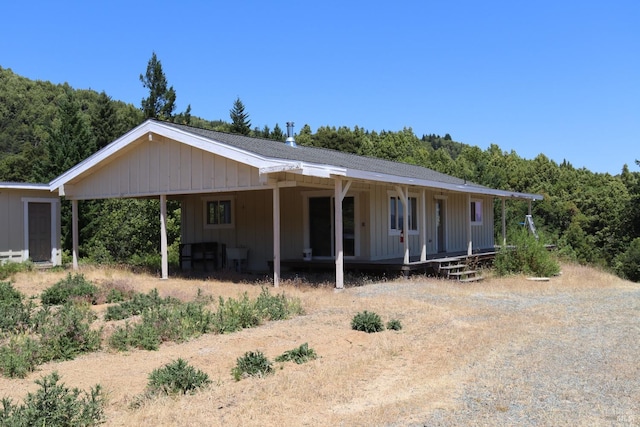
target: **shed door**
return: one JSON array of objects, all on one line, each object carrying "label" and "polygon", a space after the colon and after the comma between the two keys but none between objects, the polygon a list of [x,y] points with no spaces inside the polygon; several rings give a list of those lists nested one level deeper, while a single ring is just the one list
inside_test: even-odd
[{"label": "shed door", "polygon": [[51,261],[51,253],[52,249],[51,244],[51,203],[46,203],[29,202],[28,205],[29,255],[31,260],[35,262]]}]

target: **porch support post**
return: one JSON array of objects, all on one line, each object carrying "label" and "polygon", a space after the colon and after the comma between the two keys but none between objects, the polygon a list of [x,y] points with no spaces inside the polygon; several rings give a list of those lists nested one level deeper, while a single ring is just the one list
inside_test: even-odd
[{"label": "porch support post", "polygon": [[503,239],[502,245],[506,247],[506,205],[505,198],[501,198],[502,206],[502,241]]},{"label": "porch support post", "polygon": [[471,221],[471,195],[467,193],[467,212],[468,210],[467,219],[467,238],[468,242],[467,255],[471,256],[473,252],[472,234]]},{"label": "porch support post", "polygon": [[341,178],[337,177],[335,179],[334,193],[335,227],[335,253],[336,275],[336,289],[344,289],[344,258],[343,235],[343,211],[342,206],[343,200],[351,185],[351,181],[345,182],[343,187],[343,182]]},{"label": "porch support post", "polygon": [[79,233],[78,232],[78,200],[71,200],[72,210],[72,255],[73,269],[77,271],[79,267],[78,262]]},{"label": "porch support post", "polygon": [[408,191],[408,187],[404,187],[396,186],[396,190],[400,197],[402,202],[404,215],[403,216],[403,220],[402,231],[404,235],[404,245],[403,249],[404,255],[403,263],[408,264],[410,259],[409,246],[409,224],[408,220],[409,214]]},{"label": "porch support post", "polygon": [[530,198],[528,201],[528,214],[531,215],[532,215],[532,201]]},{"label": "porch support post", "polygon": [[167,216],[166,195],[161,193],[160,198],[160,230],[161,252],[161,267],[162,271],[161,276],[162,279],[168,279],[168,264],[167,223]]},{"label": "porch support post", "polygon": [[424,262],[427,258],[427,234],[426,227],[427,229],[426,210],[426,190],[423,188],[421,192],[421,197],[420,216],[421,220],[420,225],[420,236],[421,252],[420,261]]},{"label": "porch support post", "polygon": [[279,282],[281,273],[280,234],[280,188],[276,185],[273,189],[273,251],[274,255],[273,262],[273,275],[274,287],[279,287]]}]

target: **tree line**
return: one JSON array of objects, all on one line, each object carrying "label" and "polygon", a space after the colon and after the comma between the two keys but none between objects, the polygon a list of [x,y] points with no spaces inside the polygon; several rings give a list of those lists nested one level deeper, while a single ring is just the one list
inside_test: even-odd
[{"label": "tree line", "polygon": [[[449,135],[417,135],[408,127],[398,131],[372,131],[357,127],[321,126],[315,132],[305,124],[296,135],[296,144],[333,149],[356,154],[415,164],[490,187],[511,191],[544,194],[544,200],[533,204],[533,213],[537,226],[548,243],[556,244],[561,255],[573,261],[607,268],[626,278],[640,282],[640,173],[623,164],[620,174],[595,173],[583,168],[575,168],[567,159],[558,164],[541,153],[533,159],[524,159],[514,151],[504,151],[495,143],[484,149],[457,142]],[[48,182],[148,118],[163,120],[209,129],[283,141],[287,136],[278,125],[252,128],[249,113],[239,97],[233,102],[228,121],[203,119],[192,115],[190,105],[181,113],[175,113],[176,91],[168,83],[157,56],[153,53],[145,72],[138,77],[149,93],[138,107],[115,100],[103,92],[73,89],[69,85],[30,80],[0,66],[0,181],[27,182]],[[152,262],[159,249],[157,201],[108,200],[81,203],[81,255],[97,261]],[[506,222],[511,230],[520,227],[528,208],[523,203],[509,203]],[[169,206],[169,237],[176,245],[179,239],[180,206],[176,203]],[[70,248],[70,208],[63,202],[63,230],[64,248]],[[496,218],[500,217],[501,205],[496,203]],[[500,236],[501,224],[497,221],[496,236]],[[632,165],[635,170],[640,164],[636,160]]]}]

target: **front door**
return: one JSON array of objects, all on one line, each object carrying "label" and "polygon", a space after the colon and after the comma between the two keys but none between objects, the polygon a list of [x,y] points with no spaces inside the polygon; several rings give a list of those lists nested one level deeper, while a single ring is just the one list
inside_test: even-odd
[{"label": "front door", "polygon": [[[335,243],[334,197],[309,197],[309,228],[310,246],[314,257],[331,257],[335,256]],[[343,200],[343,248],[345,256],[354,256],[356,247],[355,210],[355,202],[354,197],[345,197]]]},{"label": "front door", "polygon": [[28,202],[28,209],[29,245],[29,257],[34,262],[42,262],[51,261],[51,253],[52,249],[51,244],[51,203]]}]

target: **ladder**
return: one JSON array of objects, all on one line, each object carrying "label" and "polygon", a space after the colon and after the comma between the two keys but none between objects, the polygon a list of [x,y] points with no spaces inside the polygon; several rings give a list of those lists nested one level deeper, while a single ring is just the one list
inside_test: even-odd
[{"label": "ladder", "polygon": [[530,232],[534,235],[536,239],[538,239],[538,235],[532,218],[532,215],[526,215],[525,218],[525,226],[527,226]]}]

